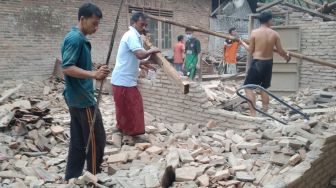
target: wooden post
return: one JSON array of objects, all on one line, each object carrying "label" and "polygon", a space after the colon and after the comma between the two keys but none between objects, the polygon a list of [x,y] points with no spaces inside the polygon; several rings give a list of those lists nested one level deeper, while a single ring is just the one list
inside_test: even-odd
[{"label": "wooden post", "polygon": [[287,10],[285,18],[286,20],[285,21],[285,25],[289,25],[289,12]]},{"label": "wooden post", "polygon": [[[185,94],[189,93],[189,82],[187,81],[182,80],[179,73],[176,71],[174,67],[172,67],[169,61],[165,59],[162,53],[157,53],[152,55],[153,60],[161,66],[166,74],[171,78],[172,78],[182,91]],[[147,37],[146,37],[144,41],[144,45],[145,49],[149,49],[153,46],[151,42],[149,41]]]},{"label": "wooden post", "polygon": [[[254,27],[254,17],[253,15],[249,15],[249,20],[248,31],[248,35],[249,39],[251,37],[251,33]],[[250,66],[250,64],[252,61],[252,56],[251,54],[247,52],[247,57],[246,68],[246,72],[247,72]]]}]

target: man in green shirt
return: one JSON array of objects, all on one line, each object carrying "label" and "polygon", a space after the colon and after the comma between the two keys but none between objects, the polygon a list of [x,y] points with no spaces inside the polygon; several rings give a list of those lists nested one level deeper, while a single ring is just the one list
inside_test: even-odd
[{"label": "man in green shirt", "polygon": [[193,30],[186,28],[185,33],[186,31],[186,37],[187,39],[185,47],[185,72],[188,77],[192,80],[194,79],[196,73],[196,69],[198,62],[199,64],[200,58],[201,46],[200,41],[196,38],[192,36],[193,32]]},{"label": "man in green shirt", "polygon": [[67,163],[65,176],[65,180],[79,177],[82,173],[84,166],[85,160],[87,160],[87,170],[94,174],[101,172],[100,166],[103,161],[103,157],[106,137],[101,115],[99,109],[94,126],[94,134],[91,140],[88,155],[86,156],[85,150],[93,120],[93,115],[96,103],[94,96],[93,79],[100,80],[105,79],[110,72],[108,66],[102,66],[96,71],[92,71],[91,45],[86,36],[96,32],[102,16],[102,12],[96,5],[89,3],[85,3],[79,8],[78,15],[78,22],[77,27],[73,27],[69,33],[65,36],[62,48],[62,67],[65,78],[65,85],[64,96],[69,109],[71,118],[70,127],[70,143]]}]

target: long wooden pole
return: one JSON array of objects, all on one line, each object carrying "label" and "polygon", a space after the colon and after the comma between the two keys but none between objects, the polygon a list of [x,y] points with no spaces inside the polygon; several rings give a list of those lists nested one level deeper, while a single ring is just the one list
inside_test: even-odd
[{"label": "long wooden pole", "polygon": [[[159,21],[182,27],[185,28],[191,29],[194,31],[203,33],[215,36],[222,38],[233,40],[237,41],[238,39],[229,35],[224,34],[216,32],[210,30],[195,26],[188,26],[188,25],[177,22],[163,18],[151,15],[148,15],[149,18]],[[302,54],[293,52],[289,52],[289,55],[292,57],[304,60],[322,65],[327,66],[334,68],[336,68],[336,63],[333,63],[320,59],[309,57]],[[249,40],[244,39],[244,42],[249,43]]]},{"label": "long wooden pole", "polygon": [[[94,126],[96,121],[96,117],[98,113],[99,106],[102,94],[102,93],[104,81],[103,79],[100,84],[100,87],[99,92],[97,98],[97,102],[95,106],[93,117],[92,121],[91,121],[89,137],[88,138],[86,149],[86,155],[88,154],[91,141],[93,137],[94,131]],[[121,13],[123,2],[125,0],[121,0],[119,6],[114,26],[111,37],[109,48],[105,65],[108,65],[110,60],[111,54],[114,44],[115,38],[117,31],[119,18]],[[93,150],[92,152],[94,152]]]}]

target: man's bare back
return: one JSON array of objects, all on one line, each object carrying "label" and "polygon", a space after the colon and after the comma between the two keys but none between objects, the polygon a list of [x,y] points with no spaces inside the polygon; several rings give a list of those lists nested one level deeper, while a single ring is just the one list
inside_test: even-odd
[{"label": "man's bare back", "polygon": [[253,54],[253,58],[262,60],[266,60],[273,59],[273,50],[279,38],[279,36],[277,32],[267,27],[260,27],[260,28],[253,30],[251,34],[251,40],[255,40],[254,41],[255,48]]},{"label": "man's bare back", "polygon": [[[265,12],[261,12],[259,16],[259,20],[261,25],[259,28],[252,31],[249,45],[242,40],[240,41],[248,52],[253,55],[253,59],[248,70],[244,85],[259,85],[266,89],[271,86],[272,71],[273,63],[273,51],[275,46],[277,51],[287,62],[290,60],[290,56],[282,47],[279,35],[278,33],[270,28],[272,25],[272,13],[268,11]],[[253,89],[245,89],[246,97],[251,101],[249,104],[251,116],[256,116],[255,104],[256,102],[256,97]],[[269,99],[268,94],[262,91],[261,95],[264,112],[268,110]]]}]

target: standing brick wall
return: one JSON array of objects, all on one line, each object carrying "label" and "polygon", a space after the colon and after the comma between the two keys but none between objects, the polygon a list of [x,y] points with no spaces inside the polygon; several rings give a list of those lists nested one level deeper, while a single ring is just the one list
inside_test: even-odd
[{"label": "standing brick wall", "polygon": [[233,112],[220,109],[215,109],[207,99],[207,97],[204,91],[198,83],[192,83],[190,86],[190,92],[187,94],[182,94],[181,90],[167,76],[164,72],[159,71],[155,80],[139,79],[139,86],[144,102],[145,111],[166,122],[175,123],[182,122],[195,124],[199,123],[204,125],[211,119],[215,120],[220,126],[238,129],[243,129],[249,126],[259,124],[265,121],[263,118],[255,118],[242,115],[236,112]]},{"label": "standing brick wall", "polygon": [[[0,81],[11,79],[16,80],[35,79],[42,80],[47,78],[52,74],[55,58],[60,58],[60,47],[65,34],[69,31],[71,27],[77,25],[77,14],[78,8],[85,0],[79,0],[66,1],[56,0],[17,0],[15,1],[0,1],[0,41]],[[209,16],[211,0],[186,0],[182,1],[172,0],[163,0],[161,4],[154,0],[126,0],[120,17],[117,35],[114,49],[112,53],[111,64],[114,63],[118,45],[121,37],[128,29],[129,22],[128,9],[128,5],[143,7],[151,7],[155,9],[160,9],[172,10],[174,15],[173,19],[186,24],[194,25],[198,25],[206,28],[209,27]],[[120,1],[113,0],[92,0],[92,2],[98,5],[103,10],[103,17],[98,32],[89,38],[92,44],[92,53],[93,61],[99,63],[104,63],[106,56],[117,10]],[[175,42],[177,35],[184,33],[184,29],[172,26],[172,41]],[[194,33],[199,38],[203,45],[203,48],[207,49],[208,39],[207,35]]]},{"label": "standing brick wall", "polygon": [[[311,17],[300,13],[295,12],[290,14],[289,25],[296,25],[300,26],[301,30],[301,53],[311,57],[324,59],[332,63],[336,63],[336,21],[328,22],[322,22],[321,18]],[[326,66],[322,66],[318,64],[304,61],[300,65],[300,88],[310,87],[314,87],[319,88],[323,86],[329,85],[331,83],[336,81],[336,69]]]}]

